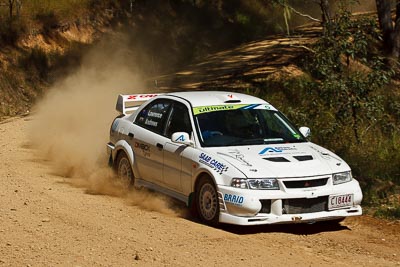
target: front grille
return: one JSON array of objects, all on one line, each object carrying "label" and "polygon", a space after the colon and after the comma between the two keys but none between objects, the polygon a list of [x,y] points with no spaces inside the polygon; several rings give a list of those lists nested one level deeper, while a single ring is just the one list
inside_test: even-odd
[{"label": "front grille", "polygon": [[316,187],[323,186],[327,184],[328,178],[321,178],[323,179],[308,180],[304,180],[296,181],[298,180],[292,181],[285,181],[283,182],[287,189],[288,188],[303,188]]},{"label": "front grille", "polygon": [[321,197],[309,199],[304,198],[292,199],[283,199],[283,208],[282,213],[285,214],[293,214],[312,213],[316,212],[327,211],[328,209],[328,196],[323,196],[325,197]]},{"label": "front grille", "polygon": [[260,200],[260,201],[262,205],[262,207],[259,213],[270,213],[271,211],[271,200]]}]

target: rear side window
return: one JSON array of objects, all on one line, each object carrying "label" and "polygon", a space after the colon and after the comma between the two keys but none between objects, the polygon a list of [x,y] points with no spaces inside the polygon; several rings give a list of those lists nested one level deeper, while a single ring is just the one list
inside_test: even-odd
[{"label": "rear side window", "polygon": [[162,134],[164,127],[168,117],[169,112],[171,105],[171,100],[155,100],[147,105],[144,109],[142,109],[136,118],[135,123],[140,126],[156,133]]}]

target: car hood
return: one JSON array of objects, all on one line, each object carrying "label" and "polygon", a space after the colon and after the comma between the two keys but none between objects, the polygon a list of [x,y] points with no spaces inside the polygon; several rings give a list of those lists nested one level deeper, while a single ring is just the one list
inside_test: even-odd
[{"label": "car hood", "polygon": [[219,148],[207,148],[206,151],[213,154],[228,163],[248,177],[258,178],[259,177],[275,177],[279,178],[288,177],[299,177],[325,175],[338,172],[349,171],[349,166],[343,160],[333,153],[326,149],[310,142],[304,143],[269,145],[239,146]]}]

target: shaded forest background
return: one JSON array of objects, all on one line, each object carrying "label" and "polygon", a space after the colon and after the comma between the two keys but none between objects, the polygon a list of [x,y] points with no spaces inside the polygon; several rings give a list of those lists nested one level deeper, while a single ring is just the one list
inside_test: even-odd
[{"label": "shaded forest background", "polygon": [[[332,20],[322,28],[320,23],[303,15],[322,20],[320,5],[314,1],[208,0],[172,0],[168,1],[134,0],[58,0],[33,0],[29,1],[1,0],[0,5],[0,117],[14,116],[27,113],[35,102],[42,97],[51,86],[61,78],[71,74],[81,64],[84,57],[94,46],[117,47],[123,64],[131,68],[148,82],[148,87],[154,90],[154,83],[162,80],[163,76],[176,72],[188,65],[200,62],[212,53],[234,48],[239,45],[267,38],[298,37],[312,31],[309,43],[303,44],[301,50],[287,64],[295,67],[296,76],[291,73],[276,75],[266,74],[250,86],[240,74],[236,75],[235,90],[252,94],[266,99],[283,111],[295,124],[309,126],[313,131],[312,141],[327,147],[340,155],[352,166],[354,176],[361,182],[366,202],[377,215],[388,217],[400,217],[400,103],[398,63],[389,57],[382,41],[383,37],[375,11],[376,1],[336,1],[332,7]],[[203,87],[198,89],[224,89],[215,83],[210,87]],[[107,64],[107,56],[115,55],[104,55],[103,62]]]}]

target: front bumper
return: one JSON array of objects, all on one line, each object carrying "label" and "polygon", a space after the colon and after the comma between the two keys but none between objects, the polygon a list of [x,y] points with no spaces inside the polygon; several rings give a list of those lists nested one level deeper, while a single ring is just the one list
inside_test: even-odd
[{"label": "front bumper", "polygon": [[113,152],[115,149],[115,145],[113,143],[109,142],[106,146],[107,152],[108,158],[109,156],[108,162],[108,164],[111,168],[113,165]]},{"label": "front bumper", "polygon": [[[319,188],[296,189],[274,190],[260,190],[242,189],[226,186],[218,186],[220,213],[219,222],[224,223],[243,225],[275,224],[284,223],[310,223],[318,221],[331,220],[352,216],[362,215],[362,209],[360,205],[362,200],[362,193],[357,180],[352,181],[344,184]],[[349,194],[353,195],[353,204],[350,206],[329,210],[328,205],[329,196],[338,195],[346,195]]]}]

